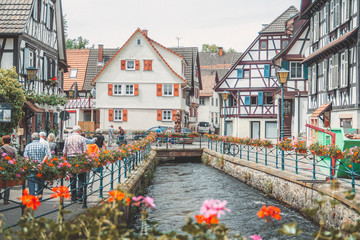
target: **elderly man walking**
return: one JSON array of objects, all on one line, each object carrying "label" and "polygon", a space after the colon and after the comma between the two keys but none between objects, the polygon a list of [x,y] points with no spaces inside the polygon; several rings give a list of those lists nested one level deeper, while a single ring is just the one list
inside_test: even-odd
[{"label": "elderly man walking", "polygon": [[[39,133],[35,132],[31,135],[32,142],[27,145],[26,146],[24,152],[24,157],[26,157],[33,162],[39,163],[39,164],[44,161],[48,156],[49,158],[49,153],[48,148],[46,144],[40,142],[40,138]],[[33,176],[29,178],[29,192],[31,195],[35,195],[35,183],[37,183],[37,193],[39,197],[40,201],[42,198],[43,190],[45,186],[44,182],[45,181],[35,176]]]},{"label": "elderly man walking", "polygon": [[46,134],[45,132],[41,132],[39,133],[40,137],[40,142],[46,145],[48,148],[49,154],[50,152],[49,156],[51,156],[51,152],[49,143],[46,139]]},{"label": "elderly man walking", "polygon": [[[71,159],[75,158],[78,155],[84,154],[87,150],[87,146],[85,138],[80,135],[81,131],[81,127],[79,126],[74,126],[72,135],[65,139],[63,154],[69,161],[71,164]],[[74,201],[77,199],[82,199],[84,191],[84,187],[86,179],[86,172],[77,175],[70,178],[71,188],[71,200]],[[79,190],[77,193],[76,188],[77,178],[78,176],[79,184]],[[81,200],[78,202],[83,201]]]}]

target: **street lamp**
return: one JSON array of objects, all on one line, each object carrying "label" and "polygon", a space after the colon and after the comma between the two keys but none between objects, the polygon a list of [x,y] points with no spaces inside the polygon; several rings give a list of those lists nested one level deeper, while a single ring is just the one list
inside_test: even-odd
[{"label": "street lamp", "polygon": [[[288,78],[289,72],[288,70],[282,68],[276,73],[278,80],[281,84],[281,131],[280,136],[281,140],[284,140],[284,84],[286,84]],[[282,170],[284,170],[284,150],[282,150],[281,153],[281,162]]]},{"label": "street lamp", "polygon": [[228,98],[230,93],[231,92],[225,91],[221,93],[222,95],[222,97],[224,101],[224,128],[223,133],[225,137],[226,135],[226,101]]}]

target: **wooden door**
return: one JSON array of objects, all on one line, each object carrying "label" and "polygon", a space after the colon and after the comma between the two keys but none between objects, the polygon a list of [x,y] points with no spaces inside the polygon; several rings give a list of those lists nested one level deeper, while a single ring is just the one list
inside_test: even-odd
[{"label": "wooden door", "polygon": [[[284,99],[284,137],[287,138],[291,138],[292,120],[292,115],[293,111],[292,106],[292,100],[290,99]],[[281,105],[280,103],[279,117],[280,127],[281,125]]]}]

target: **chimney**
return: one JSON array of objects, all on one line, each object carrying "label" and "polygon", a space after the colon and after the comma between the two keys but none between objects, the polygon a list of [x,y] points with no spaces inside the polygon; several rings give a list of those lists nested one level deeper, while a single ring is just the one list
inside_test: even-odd
[{"label": "chimney", "polygon": [[102,66],[103,58],[103,44],[99,44],[98,47],[98,63],[101,63]]},{"label": "chimney", "polygon": [[148,30],[147,29],[143,29],[142,31],[145,36],[148,36]]},{"label": "chimney", "polygon": [[223,54],[223,49],[224,48],[220,47],[219,46],[218,51],[219,56],[222,56]]}]

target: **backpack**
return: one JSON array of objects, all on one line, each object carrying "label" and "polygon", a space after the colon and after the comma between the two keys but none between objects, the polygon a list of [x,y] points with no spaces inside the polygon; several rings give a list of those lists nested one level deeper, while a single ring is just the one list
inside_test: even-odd
[{"label": "backpack", "polygon": [[119,133],[120,135],[124,135],[125,133],[123,129],[120,129]]}]

